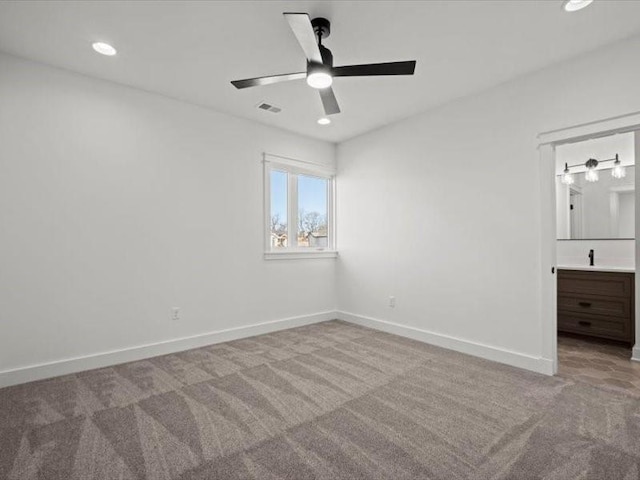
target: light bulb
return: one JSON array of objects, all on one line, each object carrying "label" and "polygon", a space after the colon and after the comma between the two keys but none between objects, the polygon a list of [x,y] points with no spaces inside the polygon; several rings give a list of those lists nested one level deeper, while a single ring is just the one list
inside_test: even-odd
[{"label": "light bulb", "polygon": [[596,169],[599,163],[596,159],[591,158],[584,164],[587,170],[585,174],[585,179],[589,182],[594,182],[598,181],[599,176]]},{"label": "light bulb", "polygon": [[574,178],[572,174],[570,173],[564,173],[561,178],[561,182],[566,185],[570,185],[574,184]]},{"label": "light bulb", "polygon": [[307,76],[307,81],[308,85],[312,87],[312,88],[321,89],[329,87],[332,83],[332,77],[328,73],[320,71],[315,72],[311,73]]},{"label": "light bulb", "polygon": [[561,182],[566,185],[570,185],[574,183],[574,178],[572,174],[570,173],[569,168],[567,163],[565,163],[565,168],[563,172],[563,174],[561,178]]},{"label": "light bulb", "polygon": [[616,154],[616,159],[614,163],[614,166],[611,172],[612,173],[612,177],[618,179],[624,178],[626,175],[626,169],[621,163]]}]

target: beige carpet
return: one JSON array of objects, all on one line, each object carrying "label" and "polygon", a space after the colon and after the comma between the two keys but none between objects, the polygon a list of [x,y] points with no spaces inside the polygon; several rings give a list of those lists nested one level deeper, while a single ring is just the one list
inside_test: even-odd
[{"label": "beige carpet", "polygon": [[311,479],[552,479],[635,480],[640,478],[640,402],[634,398],[565,379],[546,377],[337,321],[333,321],[0,390],[0,479],[110,479],[287,479],[296,480]]}]

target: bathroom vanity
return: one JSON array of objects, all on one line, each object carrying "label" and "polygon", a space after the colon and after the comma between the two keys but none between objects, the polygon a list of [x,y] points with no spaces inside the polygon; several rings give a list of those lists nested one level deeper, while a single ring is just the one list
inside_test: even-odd
[{"label": "bathroom vanity", "polygon": [[635,303],[634,274],[631,270],[619,268],[599,269],[592,267],[559,267],[557,279],[557,315],[558,331],[618,341],[633,345],[635,338]]}]

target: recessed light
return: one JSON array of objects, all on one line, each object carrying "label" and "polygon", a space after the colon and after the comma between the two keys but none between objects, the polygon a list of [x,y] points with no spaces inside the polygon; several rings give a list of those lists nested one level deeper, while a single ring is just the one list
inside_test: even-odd
[{"label": "recessed light", "polygon": [[591,4],[594,0],[565,0],[563,3],[563,7],[565,11],[570,12],[574,12],[582,9],[586,7]]},{"label": "recessed light", "polygon": [[330,119],[326,117],[323,117],[317,120],[318,125],[319,124],[322,125],[327,125],[331,123],[331,121]]},{"label": "recessed light", "polygon": [[92,44],[93,49],[97,52],[103,55],[109,56],[113,56],[116,55],[117,51],[114,47],[106,43],[102,42],[96,42]]}]

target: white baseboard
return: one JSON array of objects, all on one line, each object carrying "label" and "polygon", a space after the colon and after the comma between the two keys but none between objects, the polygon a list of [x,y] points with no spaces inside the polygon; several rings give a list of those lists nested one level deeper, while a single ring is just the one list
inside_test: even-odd
[{"label": "white baseboard", "polygon": [[329,311],[315,314],[293,317],[223,330],[187,337],[170,340],[84,356],[66,359],[8,370],[0,371],[0,388],[87,370],[106,367],[127,362],[136,361],[155,356],[173,353],[223,342],[234,340],[335,319],[336,311]]},{"label": "white baseboard", "polygon": [[640,362],[640,344],[636,344],[633,349],[632,351],[632,355],[631,360],[634,361]]},{"label": "white baseboard", "polygon": [[338,311],[335,316],[341,320],[387,332],[463,353],[521,368],[548,375],[553,375],[553,360],[531,356],[458,338],[432,332],[387,321],[346,312]]},{"label": "white baseboard", "polygon": [[[173,353],[214,344],[330,320],[337,318],[341,320],[402,336],[456,351],[548,375],[553,375],[553,360],[530,356],[503,349],[378,319],[341,311],[328,311],[315,314],[293,317],[223,330],[101,353],[12,369],[0,371],[0,388],[53,377],[145,359],[155,356]],[[640,347],[633,349],[633,360],[640,361]]]}]

